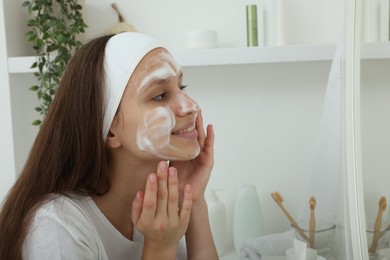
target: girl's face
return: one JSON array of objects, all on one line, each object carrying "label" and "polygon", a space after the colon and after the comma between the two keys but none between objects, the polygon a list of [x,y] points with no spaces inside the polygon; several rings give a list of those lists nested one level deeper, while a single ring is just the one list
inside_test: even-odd
[{"label": "girl's face", "polygon": [[180,67],[176,63],[171,55],[165,49],[159,48],[151,51],[141,60],[130,79],[124,92],[118,112],[110,131],[120,143],[120,145],[130,152],[134,156],[149,157],[170,160],[186,160],[195,158],[200,153],[200,147],[197,138],[198,134],[196,128],[196,119],[199,108],[198,104],[188,96],[184,90],[183,79],[183,75]]}]

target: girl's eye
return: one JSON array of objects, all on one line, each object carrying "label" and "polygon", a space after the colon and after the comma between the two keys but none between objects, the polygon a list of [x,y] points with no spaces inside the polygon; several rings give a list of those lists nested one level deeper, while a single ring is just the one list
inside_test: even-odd
[{"label": "girl's eye", "polygon": [[[160,94],[153,97],[152,100],[157,101],[161,101],[165,100],[168,96],[168,93],[164,92]],[[181,91],[185,91],[185,90],[187,86],[188,85],[183,85],[183,84],[179,86],[179,87]]]},{"label": "girl's eye", "polygon": [[164,93],[160,94],[152,98],[154,101],[162,101],[163,100],[167,97],[167,93]]}]

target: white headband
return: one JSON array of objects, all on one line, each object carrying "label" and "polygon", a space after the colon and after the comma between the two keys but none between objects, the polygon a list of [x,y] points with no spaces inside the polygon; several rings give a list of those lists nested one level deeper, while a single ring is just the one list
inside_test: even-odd
[{"label": "white headband", "polygon": [[154,49],[162,46],[154,39],[148,36],[134,32],[127,32],[118,34],[110,38],[105,48],[105,59],[104,63],[106,83],[105,84],[105,93],[103,125],[103,138],[106,140],[110,128],[126,86],[135,69],[144,56],[149,52]]}]

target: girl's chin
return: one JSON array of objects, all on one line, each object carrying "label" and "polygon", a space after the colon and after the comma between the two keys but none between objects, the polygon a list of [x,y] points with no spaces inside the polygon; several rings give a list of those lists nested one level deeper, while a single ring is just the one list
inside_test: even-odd
[{"label": "girl's chin", "polygon": [[183,150],[170,153],[163,155],[161,159],[175,161],[188,161],[196,158],[200,153],[200,148],[198,145],[197,147],[190,151],[191,150],[185,151]]},{"label": "girl's chin", "polygon": [[179,156],[175,159],[171,159],[171,160],[176,161],[186,161],[194,159],[200,154],[200,149],[194,152],[194,153],[181,156]]}]

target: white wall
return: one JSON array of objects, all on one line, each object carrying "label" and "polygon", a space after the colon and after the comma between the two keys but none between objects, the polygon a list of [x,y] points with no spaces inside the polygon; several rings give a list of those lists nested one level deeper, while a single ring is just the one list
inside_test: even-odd
[{"label": "white wall", "polygon": [[[31,74],[10,74],[8,78],[11,86],[8,90],[10,98],[10,102],[12,113],[12,122],[14,151],[7,150],[0,150],[0,155],[8,157],[12,154],[15,159],[5,161],[3,165],[8,165],[11,161],[15,161],[14,171],[17,175],[20,171],[26,159],[33,141],[38,130],[38,127],[32,125],[33,120],[39,118],[39,114],[34,109],[37,103],[36,93],[27,89],[35,83],[35,77]],[[7,48],[6,50],[8,57],[33,55],[35,53],[25,38],[25,34],[28,30],[27,23],[29,16],[26,8],[21,8],[21,2],[10,0],[4,0],[4,11],[6,40]],[[5,91],[7,83],[1,90]]]},{"label": "white wall", "polygon": [[[361,94],[362,126],[362,159],[364,188],[365,210],[367,219],[374,221],[377,213],[379,200],[381,196],[386,196],[388,204],[390,201],[390,189],[389,187],[390,171],[390,89],[389,85],[390,79],[390,75],[389,71],[390,65],[390,60],[364,61],[361,67],[361,80],[362,90]],[[388,205],[386,210],[384,220],[389,221],[386,216],[390,217]]]},{"label": "white wall", "polygon": [[37,93],[29,90],[32,85],[36,84],[36,80],[33,74],[10,74],[10,81],[12,88],[10,89],[11,101],[12,117],[14,138],[15,160],[15,167],[16,175],[18,175],[22,169],[36,135],[39,129],[40,128],[31,124],[36,119],[40,119],[40,114],[33,109],[38,105]]},{"label": "white wall", "polygon": [[27,27],[27,23],[29,16],[26,8],[21,8],[22,1],[7,0],[3,0],[4,4],[4,11],[6,31],[7,49],[8,56],[24,56],[31,55],[35,54],[29,43],[25,40],[25,34],[28,30]]},{"label": "white wall", "polygon": [[[328,73],[330,66],[330,62],[310,62],[301,64],[292,63],[249,66],[208,67],[185,69],[184,80],[189,84],[188,91],[200,103],[206,122],[214,124],[216,133],[215,166],[208,188],[216,188],[222,190],[219,194],[222,201],[227,204],[229,225],[231,222],[233,205],[237,189],[243,184],[256,184],[262,206],[267,233],[284,231],[289,228],[288,222],[271,197],[270,192],[279,191],[285,198],[286,206],[290,209],[293,216],[298,216],[301,203],[301,196],[305,194],[306,184],[306,178],[313,166],[312,159],[314,155]],[[231,225],[229,229],[228,239],[231,243]]]},{"label": "white wall", "polygon": [[[12,127],[11,108],[10,92],[8,87],[9,83],[9,79],[7,69],[0,69],[0,77],[2,80],[2,86],[0,89],[0,133],[1,137],[0,142],[0,165],[2,165],[0,183],[0,200],[4,197],[15,179],[13,174],[7,174],[15,172],[14,155],[14,148]],[[3,2],[0,0],[0,62],[1,66],[7,66],[6,37],[4,22]]]},{"label": "white wall", "polygon": [[[183,33],[188,30],[217,30],[220,43],[220,47],[229,47],[246,46],[246,27],[245,4],[257,4],[259,11],[259,29],[260,25],[260,11],[266,0],[255,1],[251,0],[242,1],[224,0],[200,0],[196,1],[178,0],[159,1],[155,0],[138,1],[118,0],[116,2],[126,21],[134,25],[138,30],[155,36],[172,48],[183,47]],[[283,20],[286,44],[331,43],[335,42],[339,39],[342,27],[343,17],[343,1],[337,0],[282,0],[284,8]],[[87,31],[86,38],[94,37],[106,31],[117,22],[116,14],[110,5],[112,1],[100,0],[85,0],[85,17],[90,27]]]}]

